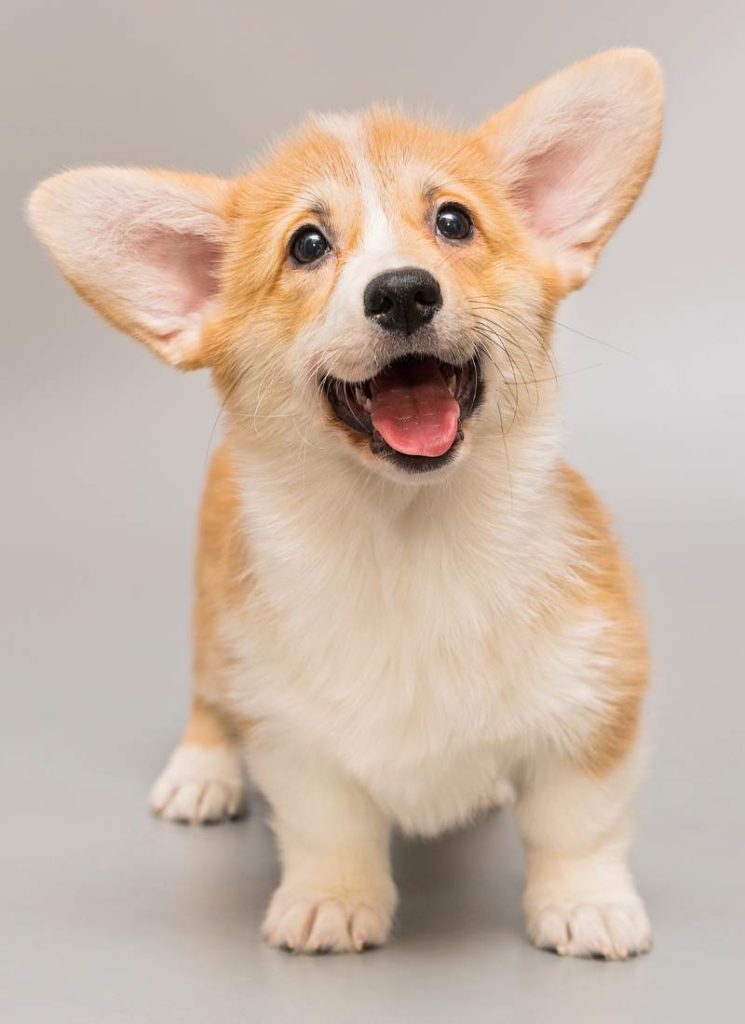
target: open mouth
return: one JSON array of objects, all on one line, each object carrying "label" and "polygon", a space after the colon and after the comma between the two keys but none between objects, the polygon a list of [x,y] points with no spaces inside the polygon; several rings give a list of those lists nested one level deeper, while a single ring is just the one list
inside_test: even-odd
[{"label": "open mouth", "polygon": [[371,452],[411,472],[431,471],[447,463],[463,439],[463,424],[474,411],[480,400],[481,382],[477,357],[461,365],[452,365],[433,356],[409,355],[389,363],[379,374],[364,381],[351,383],[329,376],[324,379],[323,387],[332,411],[338,420],[357,433],[368,436]]}]

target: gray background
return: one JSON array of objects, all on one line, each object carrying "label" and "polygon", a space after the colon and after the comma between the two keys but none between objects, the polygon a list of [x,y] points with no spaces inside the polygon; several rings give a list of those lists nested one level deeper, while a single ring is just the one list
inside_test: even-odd
[{"label": "gray background", "polygon": [[[1,17],[3,356],[0,381],[2,654],[0,863],[0,1018],[5,1022],[309,1022],[371,1024],[466,1021],[651,1022],[743,1020],[743,645],[745,352],[741,333],[744,19],[742,3],[586,2],[541,5],[532,0],[281,4],[6,0]],[[662,156],[648,191],[607,252],[595,280],[561,310],[562,328],[556,337],[565,395],[568,453],[614,508],[628,548],[640,569],[656,647],[656,684],[649,717],[655,757],[644,799],[636,865],[657,929],[653,954],[628,964],[570,962],[531,950],[523,938],[519,907],[521,857],[509,813],[433,844],[400,844],[395,851],[403,901],[397,939],[385,950],[362,957],[294,959],[262,947],[256,931],[277,870],[260,805],[243,825],[191,831],[149,819],[143,798],[183,723],[188,689],[188,619],[194,519],[216,408],[206,375],[179,376],[109,329],[71,294],[22,224],[21,201],[36,180],[65,166],[97,162],[161,165],[229,172],[311,109],[353,107],[374,100],[400,100],[473,122],[566,62],[619,43],[646,46],[660,56],[668,79],[669,110]]]}]

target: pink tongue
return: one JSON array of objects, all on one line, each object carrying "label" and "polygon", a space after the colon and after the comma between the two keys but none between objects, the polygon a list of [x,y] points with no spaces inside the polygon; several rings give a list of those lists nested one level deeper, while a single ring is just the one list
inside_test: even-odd
[{"label": "pink tongue", "polygon": [[455,440],[460,412],[459,404],[449,391],[438,364],[434,358],[409,359],[390,368],[371,382],[372,405],[371,416],[373,425],[390,447],[403,454],[433,457],[440,456],[449,450]]}]

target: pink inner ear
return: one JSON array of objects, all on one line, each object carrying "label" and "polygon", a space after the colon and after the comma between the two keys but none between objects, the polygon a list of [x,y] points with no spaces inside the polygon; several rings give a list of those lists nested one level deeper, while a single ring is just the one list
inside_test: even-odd
[{"label": "pink inner ear", "polygon": [[200,310],[210,298],[214,296],[218,287],[217,275],[222,253],[219,245],[201,235],[178,232],[167,228],[160,227],[149,232],[140,244],[138,256],[142,262],[152,269],[160,297],[171,312],[184,315]]},{"label": "pink inner ear", "polygon": [[531,228],[540,236],[555,236],[573,225],[585,214],[582,201],[581,182],[587,158],[582,146],[575,143],[561,142],[541,153],[530,157],[524,165],[520,179],[514,193],[515,199],[528,215]]}]

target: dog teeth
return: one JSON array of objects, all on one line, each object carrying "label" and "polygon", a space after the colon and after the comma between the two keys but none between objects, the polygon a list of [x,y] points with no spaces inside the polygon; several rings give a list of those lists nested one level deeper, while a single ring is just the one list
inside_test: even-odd
[{"label": "dog teeth", "polygon": [[455,392],[456,382],[456,374],[451,374],[447,379],[446,383],[449,391],[453,396]]},{"label": "dog teeth", "polygon": [[372,405],[371,398],[365,397],[363,404],[364,410],[371,413]]}]

